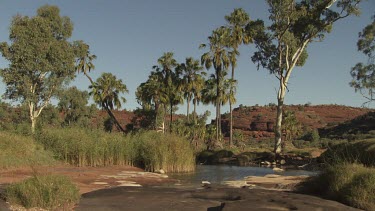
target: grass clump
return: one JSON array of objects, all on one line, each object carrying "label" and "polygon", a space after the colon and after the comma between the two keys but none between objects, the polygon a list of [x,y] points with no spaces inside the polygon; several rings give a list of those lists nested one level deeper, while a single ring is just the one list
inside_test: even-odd
[{"label": "grass clump", "polygon": [[298,191],[304,193],[320,195],[326,198],[339,201],[348,205],[367,210],[375,210],[375,169],[365,167],[359,164],[353,164],[343,163],[327,167],[319,176],[312,177],[299,185]]},{"label": "grass clump", "polygon": [[149,131],[134,135],[130,139],[133,144],[132,144],[137,152],[136,163],[141,163],[147,171],[153,171],[161,169],[167,172],[182,172],[193,171],[195,168],[195,160],[194,151],[191,146],[189,142],[185,139],[174,134],[166,134],[158,133],[153,131]]},{"label": "grass clump", "polygon": [[59,175],[34,175],[33,177],[25,180],[18,183],[11,184],[6,188],[5,193],[6,200],[12,204],[18,204],[23,206],[27,208],[38,207],[50,210],[68,210],[73,205],[78,202],[80,197],[78,188],[71,182],[69,178]]},{"label": "grass clump", "polygon": [[0,134],[0,169],[5,169],[26,166],[45,165],[49,165],[54,163],[54,161],[52,153],[44,150],[42,146],[36,143],[32,137],[14,134],[2,131]]}]

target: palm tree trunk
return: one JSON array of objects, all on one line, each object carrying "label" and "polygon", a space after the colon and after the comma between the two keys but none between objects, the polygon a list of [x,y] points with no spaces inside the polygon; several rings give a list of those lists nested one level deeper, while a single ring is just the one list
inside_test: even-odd
[{"label": "palm tree trunk", "polygon": [[[231,100],[229,100],[230,112],[230,132],[229,147],[232,147],[233,143],[233,117],[232,108],[232,104]],[[232,65],[232,68],[231,79],[234,80],[234,65]],[[230,95],[233,95],[232,91],[232,87],[230,87],[231,91]]]},{"label": "palm tree trunk", "polygon": [[219,89],[220,83],[220,70],[216,70],[216,87],[216,105],[216,139],[218,142],[219,138],[219,134],[220,134],[219,130],[220,130],[219,126],[220,110],[220,87]]},{"label": "palm tree trunk", "polygon": [[193,120],[195,124],[196,122],[196,114],[197,100],[196,99],[192,100],[194,101],[193,104],[194,102],[194,107]]},{"label": "palm tree trunk", "polygon": [[155,130],[156,130],[160,129],[158,127],[158,120],[159,108],[159,104],[157,103],[155,103],[155,125],[154,123]]},{"label": "palm tree trunk", "polygon": [[233,145],[233,117],[232,108],[232,104],[230,101],[230,134],[229,147],[232,147]]},{"label": "palm tree trunk", "polygon": [[187,101],[187,120],[189,123],[189,116],[190,104],[191,98],[192,97],[188,96]]},{"label": "palm tree trunk", "polygon": [[173,105],[171,102],[170,109],[170,133],[172,133],[172,128],[173,114]]},{"label": "palm tree trunk", "polygon": [[125,129],[123,128],[115,117],[114,115],[107,105],[104,105],[105,110],[106,110],[109,115],[113,120],[115,122],[116,126],[121,132],[126,133]]}]

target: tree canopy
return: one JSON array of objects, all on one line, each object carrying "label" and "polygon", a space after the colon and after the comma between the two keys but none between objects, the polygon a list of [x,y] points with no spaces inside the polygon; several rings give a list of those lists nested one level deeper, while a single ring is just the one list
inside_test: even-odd
[{"label": "tree canopy", "polygon": [[269,7],[269,18],[272,24],[266,28],[262,20],[252,21],[248,24],[247,29],[249,36],[254,37],[254,42],[257,50],[252,57],[252,61],[258,64],[258,68],[261,67],[265,68],[279,80],[279,88],[277,98],[278,102],[275,132],[275,153],[279,154],[282,150],[281,146],[282,138],[282,117],[284,100],[290,78],[293,71],[296,66],[303,66],[308,56],[306,48],[311,42],[323,40],[325,35],[330,32],[334,23],[339,20],[347,17],[351,15],[359,15],[360,12],[357,6],[361,0],[317,1],[313,1],[305,0],[297,2],[293,0],[267,0]]},{"label": "tree canopy", "polygon": [[353,79],[350,85],[355,88],[355,90],[360,92],[362,96],[368,100],[364,104],[372,102],[370,101],[375,101],[375,63],[374,65],[375,56],[374,52],[375,48],[375,14],[372,18],[373,21],[363,29],[363,31],[359,33],[359,39],[357,43],[358,51],[359,51],[366,55],[368,59],[366,63],[358,63],[352,68],[351,73]]},{"label": "tree canopy", "polygon": [[6,86],[5,98],[29,104],[30,116],[33,131],[34,131],[36,120],[44,108],[49,104],[50,100],[57,92],[60,87],[74,78],[75,74],[75,68],[74,64],[75,58],[74,49],[72,45],[68,40],[72,35],[73,25],[69,17],[61,17],[59,7],[46,5],[39,8],[36,16],[32,17],[18,15],[14,17],[11,23],[9,36],[10,44],[4,42],[0,44],[0,50],[4,58],[10,62],[9,67],[0,70],[0,73]]}]

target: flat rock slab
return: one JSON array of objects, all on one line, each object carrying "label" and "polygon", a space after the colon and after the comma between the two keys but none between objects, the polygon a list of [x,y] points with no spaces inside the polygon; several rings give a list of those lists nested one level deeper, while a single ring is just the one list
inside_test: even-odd
[{"label": "flat rock slab", "polygon": [[133,211],[150,210],[156,211],[169,210],[205,211],[232,210],[299,210],[307,211],[311,210],[322,211],[343,211],[358,210],[336,202],[327,200],[312,196],[280,191],[275,191],[259,189],[235,188],[219,187],[206,189],[189,189],[183,188],[155,187],[144,187],[140,188],[130,187],[118,187],[109,189],[105,189],[83,194],[80,202],[75,209],[80,211],[125,210]]}]

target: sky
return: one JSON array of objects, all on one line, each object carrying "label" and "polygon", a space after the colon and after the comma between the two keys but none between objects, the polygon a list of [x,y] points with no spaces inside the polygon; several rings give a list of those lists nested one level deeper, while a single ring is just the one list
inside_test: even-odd
[{"label": "sky", "polygon": [[[124,96],[127,100],[122,109],[132,110],[140,106],[135,100],[135,90],[140,83],[145,82],[153,66],[157,64],[157,59],[162,56],[164,52],[174,52],[175,57],[178,62],[184,62],[186,57],[193,57],[197,59],[206,51],[198,48],[200,44],[207,42],[212,30],[226,24],[224,16],[229,14],[236,8],[242,8],[249,13],[251,19],[262,19],[268,22],[268,8],[265,1],[257,0],[147,0],[66,0],[62,1],[52,0],[0,0],[0,42],[9,42],[9,27],[13,16],[17,14],[31,16],[35,16],[37,8],[46,4],[57,5],[60,9],[61,15],[70,17],[75,26],[71,40],[82,40],[90,45],[91,53],[98,56],[94,63],[96,67],[90,74],[95,80],[104,72],[109,72],[115,75],[127,85],[129,93]],[[308,48],[309,57],[305,65],[294,70],[289,83],[289,90],[285,99],[285,104],[336,104],[360,107],[365,100],[348,85],[351,80],[350,69],[358,62],[366,62],[366,57],[357,50],[356,43],[358,39],[358,33],[371,22],[371,16],[375,14],[375,0],[364,1],[360,6],[362,11],[361,17],[350,17],[342,20],[335,24],[332,33],[328,34],[323,42],[311,43]],[[238,59],[238,65],[235,71],[235,76],[238,81],[236,108],[239,104],[251,106],[256,104],[263,105],[277,102],[276,97],[278,82],[275,76],[269,74],[267,70],[257,68],[250,58],[254,51],[254,47],[250,45],[239,48],[241,55]],[[83,90],[88,90],[89,82],[83,75],[79,75],[71,85]],[[198,113],[202,113],[206,110],[210,110],[213,118],[214,106],[201,106],[197,109]],[[8,63],[0,56],[0,68],[7,67]],[[5,93],[5,85],[0,81],[0,93]],[[180,105],[179,113],[184,113],[186,109],[185,105]],[[229,110],[228,106],[224,106],[224,112]],[[214,73],[213,68],[207,73]]]}]

